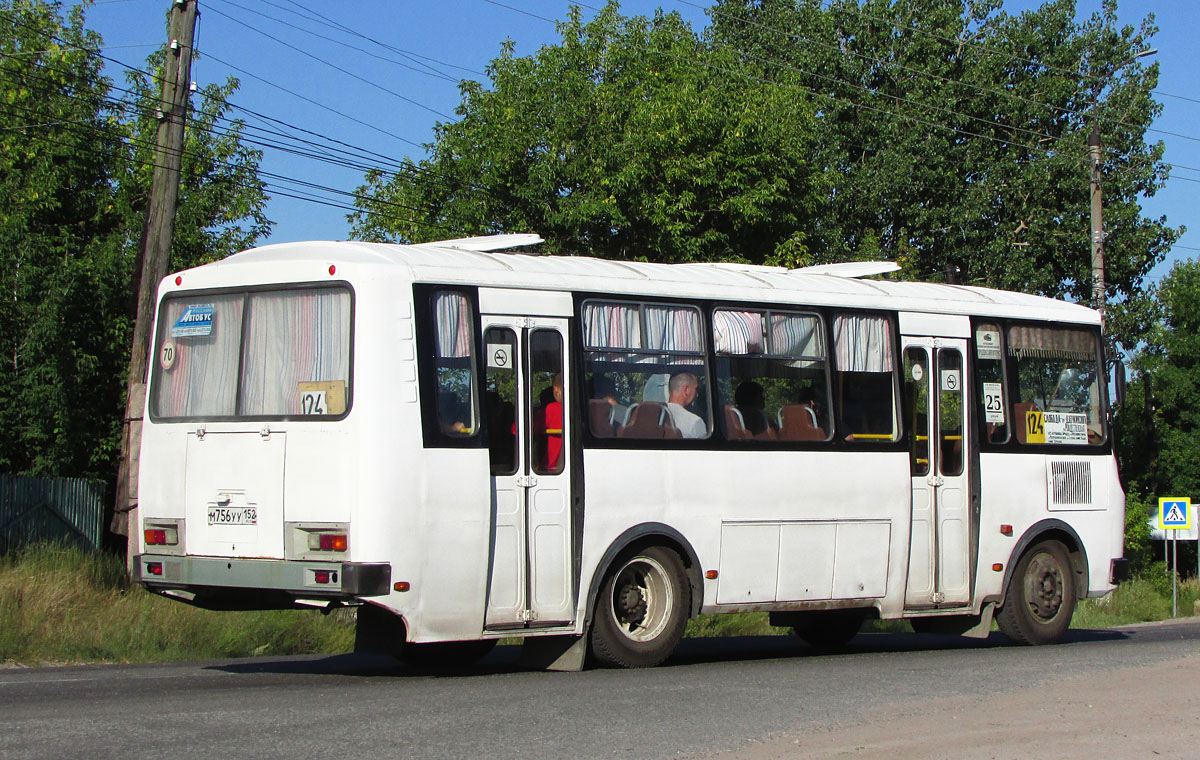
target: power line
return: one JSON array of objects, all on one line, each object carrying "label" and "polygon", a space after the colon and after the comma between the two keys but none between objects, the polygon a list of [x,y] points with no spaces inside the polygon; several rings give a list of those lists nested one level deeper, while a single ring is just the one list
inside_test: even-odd
[{"label": "power line", "polygon": [[452,117],[418,101],[370,80],[298,47],[219,10],[211,7],[209,10],[275,42],[359,81],[376,88],[401,100],[430,112],[447,120],[454,120]]}]

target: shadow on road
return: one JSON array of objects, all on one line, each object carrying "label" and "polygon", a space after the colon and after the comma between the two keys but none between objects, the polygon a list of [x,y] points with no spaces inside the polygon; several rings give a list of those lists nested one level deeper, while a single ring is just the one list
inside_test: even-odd
[{"label": "shadow on road", "polygon": [[[842,657],[866,654],[993,648],[1011,646],[1009,640],[997,631],[983,639],[912,633],[864,633],[857,636],[847,645],[836,650],[812,647],[793,636],[730,637],[685,639],[663,667],[693,666],[708,663],[818,657]],[[526,671],[519,663],[520,646],[498,646],[484,659],[469,667],[437,670],[418,668],[399,662],[390,656],[349,654],[320,656],[260,658],[208,666],[208,669],[241,674],[281,674],[403,678],[436,676],[443,677],[482,676]],[[1115,630],[1071,629],[1064,637],[1063,644],[1130,639],[1131,633]]]}]

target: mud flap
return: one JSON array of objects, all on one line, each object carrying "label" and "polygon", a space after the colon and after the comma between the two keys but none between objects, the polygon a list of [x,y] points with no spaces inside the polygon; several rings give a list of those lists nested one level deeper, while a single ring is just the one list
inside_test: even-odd
[{"label": "mud flap", "polygon": [[587,636],[542,636],[525,638],[520,653],[519,663],[522,667],[543,670],[578,672],[584,668],[587,651]]}]

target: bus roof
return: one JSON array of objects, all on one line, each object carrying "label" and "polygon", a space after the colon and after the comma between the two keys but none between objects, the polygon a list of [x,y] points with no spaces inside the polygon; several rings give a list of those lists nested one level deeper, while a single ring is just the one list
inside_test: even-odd
[{"label": "bus roof", "polygon": [[[640,297],[658,296],[858,308],[882,308],[908,311],[1050,320],[1099,325],[1100,315],[1086,306],[1034,295],[973,286],[855,278],[854,267],[842,267],[850,276],[838,276],[836,268],[795,269],[734,263],[694,263],[672,264],[600,259],[582,256],[550,256],[490,250],[485,237],[459,240],[410,245],[375,243],[316,241],[273,244],[243,251],[218,262],[191,270],[189,285],[214,288],[233,283],[226,280],[245,265],[258,271],[255,280],[261,283],[265,272],[277,272],[279,282],[303,281],[312,264],[333,265],[345,275],[360,267],[406,268],[411,281],[516,288],[575,291]],[[531,235],[495,236],[499,248],[530,244],[540,239]]]}]

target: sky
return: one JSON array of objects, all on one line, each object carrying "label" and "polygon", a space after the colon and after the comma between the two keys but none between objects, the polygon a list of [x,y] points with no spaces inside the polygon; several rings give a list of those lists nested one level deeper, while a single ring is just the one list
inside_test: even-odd
[{"label": "sky", "polygon": [[[555,22],[566,17],[570,4],[580,5],[589,18],[604,0],[342,0],[199,0],[200,15],[191,80],[203,85],[237,76],[241,87],[230,99],[251,128],[249,134],[266,137],[259,129],[281,130],[308,142],[335,140],[360,152],[351,168],[267,147],[262,163],[272,195],[266,214],[276,224],[267,242],[349,238],[348,194],[362,184],[364,164],[383,166],[405,157],[420,159],[433,139],[435,123],[452,121],[460,100],[459,79],[486,81],[485,68],[509,39],[518,55],[531,55],[544,45],[558,43]],[[1121,23],[1136,26],[1151,12],[1161,30],[1150,43],[1158,52],[1144,60],[1161,66],[1157,98],[1164,110],[1146,138],[1166,145],[1165,160],[1175,167],[1166,186],[1142,203],[1145,215],[1189,228],[1163,263],[1150,273],[1152,282],[1164,275],[1175,261],[1200,256],[1200,205],[1194,200],[1200,186],[1200,59],[1193,50],[1195,30],[1200,29],[1200,0],[1120,0],[1118,14]],[[88,9],[86,26],[102,34],[109,75],[121,86],[124,80],[122,65],[143,69],[146,56],[166,41],[165,19],[171,0],[98,0]],[[657,8],[679,12],[697,31],[708,25],[707,0],[622,0],[623,15],[652,15]],[[1011,14],[1039,5],[1038,0],[1005,0],[1004,10]],[[1080,19],[1096,11],[1103,0],[1076,0]],[[1081,184],[1088,180],[1081,166]]]}]

